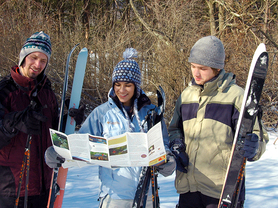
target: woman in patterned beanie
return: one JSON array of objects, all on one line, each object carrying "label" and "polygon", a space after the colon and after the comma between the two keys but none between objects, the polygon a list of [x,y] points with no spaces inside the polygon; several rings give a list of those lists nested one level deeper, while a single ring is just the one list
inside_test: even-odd
[{"label": "woman in patterned beanie", "polygon": [[[140,87],[141,81],[141,74],[140,69],[137,63],[133,58],[137,57],[137,52],[134,48],[129,48],[123,53],[124,59],[117,64],[113,72],[112,79],[112,87],[109,92],[109,97],[107,102],[95,108],[87,118],[78,133],[87,133],[108,138],[122,134],[126,132],[146,132],[148,131],[146,123],[144,124],[145,117],[150,109],[156,108],[145,94]],[[100,166],[99,169],[99,178],[101,183],[99,196],[100,198],[100,207],[119,207],[123,208],[126,207],[130,208],[132,205],[142,167],[128,167],[111,169]],[[160,166],[160,173],[165,176],[171,175],[175,169],[175,162],[173,156],[171,156],[168,146],[168,133],[164,121],[162,121],[162,125],[163,137],[166,151],[170,154],[167,155],[169,162]]]}]

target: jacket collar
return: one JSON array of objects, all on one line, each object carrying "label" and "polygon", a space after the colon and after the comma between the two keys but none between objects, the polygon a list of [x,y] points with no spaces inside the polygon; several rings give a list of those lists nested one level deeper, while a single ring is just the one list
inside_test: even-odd
[{"label": "jacket collar", "polygon": [[38,91],[42,88],[46,81],[46,77],[43,72],[39,75],[37,79],[33,79],[23,76],[19,73],[19,67],[17,66],[15,66],[11,68],[11,76],[18,87],[22,90],[26,92],[29,96],[33,95],[33,93],[38,93]]},{"label": "jacket collar", "polygon": [[201,93],[204,94],[210,94],[214,92],[216,90],[221,91],[221,92],[229,86],[229,85],[237,83],[236,82],[236,76],[232,73],[226,73],[224,69],[222,69],[218,75],[207,82],[202,86],[196,84],[195,80],[193,79],[189,84],[189,86],[194,86],[201,90]]}]

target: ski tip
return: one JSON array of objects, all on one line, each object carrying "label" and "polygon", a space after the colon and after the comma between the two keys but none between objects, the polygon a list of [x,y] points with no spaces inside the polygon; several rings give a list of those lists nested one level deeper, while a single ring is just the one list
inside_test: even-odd
[{"label": "ski tip", "polygon": [[264,43],[260,43],[257,48],[253,56],[252,61],[251,63],[249,72],[251,73],[253,72],[253,68],[254,68],[258,58],[259,58],[262,53],[266,52],[266,47]]},{"label": "ski tip", "polygon": [[260,43],[257,48],[256,51],[259,51],[261,53],[266,51],[266,47],[264,43]]},{"label": "ski tip", "polygon": [[69,54],[68,59],[69,59],[74,50],[75,50],[80,43],[77,43],[71,50]]},{"label": "ski tip", "polygon": [[82,48],[80,52],[87,52],[88,54],[88,50],[85,46],[84,48]]}]

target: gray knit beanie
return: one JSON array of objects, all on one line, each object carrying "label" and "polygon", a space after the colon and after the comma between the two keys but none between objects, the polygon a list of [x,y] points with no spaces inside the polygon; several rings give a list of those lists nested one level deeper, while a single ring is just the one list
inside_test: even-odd
[{"label": "gray knit beanie", "polygon": [[195,43],[190,52],[190,55],[187,62],[194,63],[218,69],[223,69],[224,67],[225,53],[224,47],[221,41],[217,37],[213,36],[207,36],[200,39]]},{"label": "gray knit beanie", "polygon": [[26,56],[34,52],[40,52],[44,53],[47,57],[48,58],[47,63],[49,62],[51,54],[51,46],[50,37],[42,31],[41,32],[37,32],[32,35],[31,36],[31,37],[27,39],[22,48],[19,55],[19,61],[18,66],[21,66]]}]

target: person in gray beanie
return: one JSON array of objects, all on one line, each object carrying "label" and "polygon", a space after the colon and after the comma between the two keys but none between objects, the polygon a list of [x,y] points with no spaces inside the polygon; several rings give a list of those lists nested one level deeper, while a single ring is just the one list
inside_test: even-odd
[{"label": "person in gray beanie", "polygon": [[[226,172],[235,132],[244,92],[242,88],[237,85],[234,74],[225,72],[224,68],[225,64],[225,51],[221,40],[214,36],[207,36],[198,40],[192,47],[188,61],[191,66],[191,70],[193,78],[186,89],[184,89],[177,101],[172,119],[168,129],[170,138],[170,148],[175,155],[177,166],[175,184],[179,197],[178,207],[211,208],[217,208]],[[265,146],[268,139],[267,133],[263,132],[263,141],[258,141],[260,128],[256,122],[252,136],[252,141],[246,140],[244,148],[244,156],[250,161],[254,161],[259,159],[265,150]],[[239,202],[237,207],[243,207],[244,199],[244,185],[243,185]]]},{"label": "person in gray beanie", "polygon": [[[52,90],[50,81],[45,74],[45,70],[49,62],[51,54],[51,42],[48,35],[41,31],[33,34],[26,41],[20,51],[18,65],[12,67],[9,74],[0,81],[0,208],[7,208],[14,207],[18,192],[19,194],[18,208],[23,208],[26,200],[28,201],[28,207],[45,208],[47,204],[52,174],[52,169],[47,166],[44,160],[44,154],[47,148],[52,145],[49,132],[49,128],[57,129],[58,125],[58,105],[56,97]],[[21,189],[19,189],[20,176],[27,138],[32,137],[30,148],[29,181],[28,187],[26,183],[26,177],[22,177]],[[25,189],[28,189],[28,198],[25,198]]]}]

